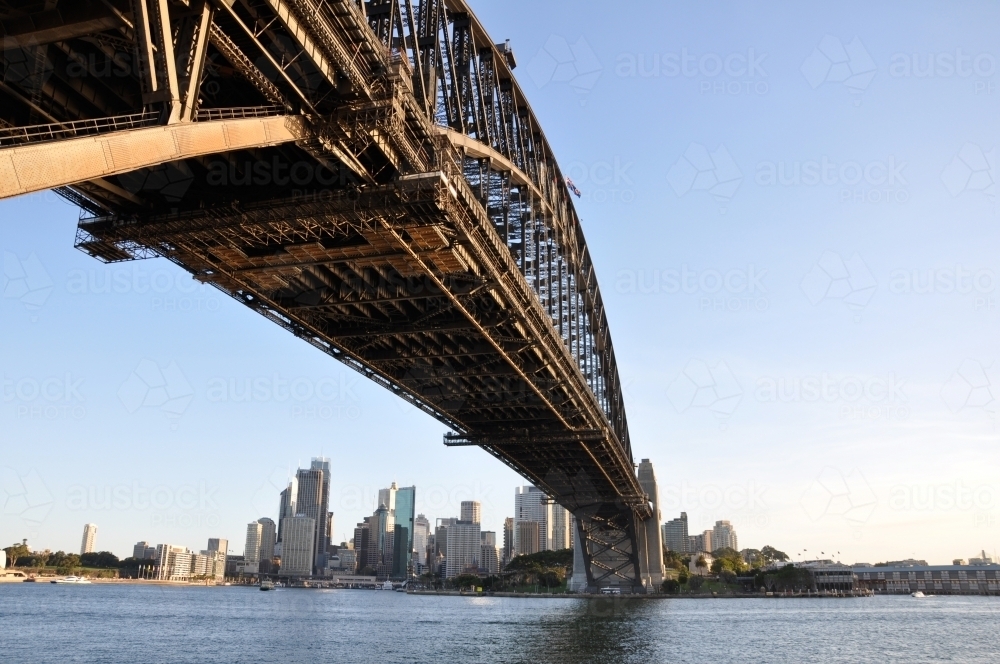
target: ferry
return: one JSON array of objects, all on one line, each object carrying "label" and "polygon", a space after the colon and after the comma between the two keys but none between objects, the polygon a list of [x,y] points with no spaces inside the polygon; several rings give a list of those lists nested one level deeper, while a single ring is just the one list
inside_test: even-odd
[{"label": "ferry", "polygon": [[55,584],[91,584],[91,581],[85,578],[71,575],[60,579],[54,579],[49,582]]},{"label": "ferry", "polygon": [[911,593],[911,597],[918,598],[923,598],[927,596],[920,590]]},{"label": "ferry", "polygon": [[268,591],[273,590],[275,586],[273,582],[265,579],[266,580],[261,581],[259,588],[262,591]]}]

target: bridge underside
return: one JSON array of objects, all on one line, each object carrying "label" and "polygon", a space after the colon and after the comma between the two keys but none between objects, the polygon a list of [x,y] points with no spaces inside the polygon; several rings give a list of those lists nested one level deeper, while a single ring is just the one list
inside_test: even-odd
[{"label": "bridge underside", "polygon": [[[531,481],[576,515],[586,578],[581,587],[618,586],[640,592],[655,584],[659,543],[654,485],[636,478],[614,354],[594,270],[579,224],[549,146],[510,72],[514,55],[491,41],[462,0],[393,1],[230,0],[111,0],[73,4],[50,16],[43,2],[23,2],[12,23],[0,7],[0,29],[6,30],[0,110],[0,198],[52,186],[90,213],[79,225],[77,247],[105,262],[163,256],[447,424],[446,445],[478,445]],[[120,50],[133,53],[136,66],[118,79],[100,73]],[[210,76],[218,89],[209,96],[203,88]]]}]

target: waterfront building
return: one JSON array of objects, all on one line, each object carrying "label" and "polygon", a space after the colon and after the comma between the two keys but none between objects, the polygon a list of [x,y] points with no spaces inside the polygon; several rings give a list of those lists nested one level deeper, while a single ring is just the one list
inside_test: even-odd
[{"label": "waterfront building", "polygon": [[188,581],[191,573],[191,552],[185,547],[167,544],[157,545],[154,559],[157,571],[157,579],[169,581]]},{"label": "waterfront building", "polygon": [[478,571],[480,564],[482,542],[480,524],[476,522],[459,520],[447,527],[447,553],[445,554],[446,578],[452,578],[464,573]]},{"label": "waterfront building", "polygon": [[681,512],[680,516],[667,522],[663,526],[663,540],[666,547],[671,551],[683,554],[691,552],[689,548],[688,519],[686,512]]},{"label": "waterfront building", "polygon": [[471,523],[481,523],[481,503],[478,501],[462,501],[460,505],[460,516],[458,520]]},{"label": "waterfront building", "polygon": [[208,578],[213,575],[211,573],[214,569],[213,560],[206,552],[201,553],[191,553],[191,570],[190,575],[193,580],[200,580]]},{"label": "waterfront building", "polygon": [[453,517],[451,518],[437,518],[434,536],[434,556],[438,555],[447,556],[447,529],[451,526],[457,523],[458,519]]},{"label": "waterfront building", "polygon": [[851,568],[857,579],[857,584],[859,588],[885,594],[921,592],[937,594],[954,594],[995,595],[1000,592],[1000,564],[989,564],[943,565],[939,566],[921,565],[855,566]]},{"label": "waterfront building", "polygon": [[354,545],[356,565],[357,571],[360,572],[364,567],[368,566],[368,554],[370,543],[370,530],[367,518],[364,522],[358,523],[354,531]]},{"label": "waterfront building", "polygon": [[283,537],[283,522],[285,518],[294,516],[296,513],[296,498],[298,489],[296,475],[289,483],[285,489],[280,492],[278,519],[277,542],[281,542]]},{"label": "waterfront building", "polygon": [[299,514],[285,519],[285,531],[282,546],[281,568],[280,573],[284,576],[310,576],[314,570],[316,526],[315,519],[304,514]]},{"label": "waterfront building", "polygon": [[729,520],[721,520],[716,522],[712,531],[711,546],[713,551],[724,548],[729,548],[739,552],[737,535]]},{"label": "waterfront building", "polygon": [[263,525],[258,521],[248,523],[247,527],[244,551],[244,573],[249,574],[257,574],[260,570],[260,559]]},{"label": "waterfront building", "polygon": [[527,555],[540,552],[540,535],[541,529],[539,523],[532,521],[521,520],[516,523],[515,534],[516,543],[513,555]]},{"label": "waterfront building", "polygon": [[424,514],[419,514],[414,521],[413,550],[416,565],[426,566],[427,562],[427,548],[430,535],[430,523]]},{"label": "waterfront building", "polygon": [[145,541],[140,541],[135,544],[133,548],[133,552],[132,556],[134,559],[141,560],[153,559],[156,551],[156,547],[151,545]]},{"label": "waterfront building", "polygon": [[312,566],[314,570],[324,569],[328,534],[326,530],[330,487],[330,461],[326,458],[318,457],[312,459],[310,469],[299,469],[297,473],[296,515],[304,515],[313,519],[316,530],[313,539],[315,550],[313,554]]},{"label": "waterfront building", "polygon": [[518,523],[528,521],[537,524],[538,531],[537,542],[534,546],[535,552],[547,549],[551,539],[552,509],[552,502],[541,490],[533,486],[524,486],[515,488],[514,547],[516,554],[524,554],[528,549],[519,542],[519,534]]},{"label": "waterfront building", "polygon": [[227,554],[225,558],[225,575],[230,576],[237,576],[241,571],[245,562],[243,556],[239,555],[233,555]]},{"label": "waterfront building", "polygon": [[993,564],[993,559],[986,554],[985,550],[981,550],[980,556],[976,557],[970,557],[968,563],[970,566],[983,565],[989,565]]},{"label": "waterfront building", "polygon": [[261,527],[260,536],[260,550],[258,558],[259,564],[259,572],[264,573],[270,573],[272,568],[272,562],[275,557],[276,535],[276,524],[272,519],[265,517],[257,520]]},{"label": "waterfront building", "polygon": [[413,568],[413,555],[415,547],[415,486],[397,488],[395,495],[395,506],[393,517],[394,545],[392,563],[392,578],[401,580],[408,578]]},{"label": "waterfront building", "polygon": [[[713,556],[707,551],[705,552],[697,552],[692,554],[688,566],[689,571],[692,575],[705,576],[711,574],[711,566],[714,561]],[[704,565],[698,565],[699,560],[703,561]]]},{"label": "waterfront building", "polygon": [[94,552],[97,530],[97,524],[89,523],[84,526],[80,553],[83,554]]},{"label": "waterfront building", "polygon": [[369,519],[368,566],[374,569],[380,580],[388,579],[392,571],[392,562],[394,550],[395,527],[392,516],[387,506],[383,502]]}]

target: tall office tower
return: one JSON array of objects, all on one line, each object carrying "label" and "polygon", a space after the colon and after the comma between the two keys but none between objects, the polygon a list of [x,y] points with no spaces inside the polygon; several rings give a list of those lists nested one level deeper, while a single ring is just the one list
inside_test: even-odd
[{"label": "tall office tower", "polygon": [[369,519],[370,536],[368,560],[370,566],[376,570],[376,575],[381,579],[388,579],[392,572],[392,564],[394,549],[395,529],[392,517],[386,505],[382,503]]},{"label": "tall office tower", "polygon": [[712,532],[712,541],[713,551],[722,548],[730,548],[739,552],[737,535],[729,520],[721,520],[716,522]]},{"label": "tall office tower", "polygon": [[547,550],[561,550],[570,548],[571,544],[570,518],[571,516],[567,509],[555,503],[551,505],[551,518],[550,539],[547,546]]},{"label": "tall office tower", "polygon": [[147,552],[152,548],[155,554],[155,548],[150,546],[148,542],[144,541],[141,541],[134,544],[132,557],[135,559],[141,560],[153,557]]},{"label": "tall office tower", "polygon": [[686,512],[681,512],[680,516],[667,522],[663,526],[663,538],[665,546],[671,551],[682,553],[689,553],[688,518]]},{"label": "tall office tower", "polygon": [[395,480],[389,488],[379,490],[378,495],[378,505],[385,505],[391,514],[394,514],[396,507],[396,495],[398,490]]},{"label": "tall office tower", "polygon": [[262,524],[257,521],[248,523],[247,527],[244,554],[244,569],[246,573],[251,574],[258,573],[260,569],[259,565],[260,561],[261,547],[263,528]]},{"label": "tall office tower", "polygon": [[308,576],[312,573],[315,550],[316,523],[314,518],[300,514],[286,519],[284,538],[282,544],[282,558],[280,574],[291,576]]},{"label": "tall office tower", "polygon": [[228,540],[221,538],[210,538],[208,541],[208,545],[207,550],[213,552],[217,552],[228,553]]},{"label": "tall office tower", "polygon": [[295,507],[296,513],[312,518],[317,529],[313,539],[316,549],[313,558],[313,569],[317,571],[325,566],[327,533],[326,533],[330,480],[330,464],[327,458],[313,458],[309,469],[299,469],[297,473],[298,488]]},{"label": "tall office tower", "polygon": [[294,516],[296,513],[296,499],[298,490],[297,481],[297,477],[293,477],[286,488],[280,492],[280,502],[279,502],[277,542],[281,542],[283,537],[283,522],[285,518]]},{"label": "tall office tower", "polygon": [[367,521],[358,523],[354,530],[354,545],[356,565],[356,571],[360,573],[368,564],[368,554],[370,543],[370,529]]},{"label": "tall office tower", "polygon": [[440,555],[447,556],[447,529],[458,522],[459,519],[453,518],[438,518],[436,521],[435,534],[435,545],[434,556]]},{"label": "tall office tower", "polygon": [[272,519],[265,517],[258,520],[261,528],[259,564],[259,571],[263,573],[271,573],[271,563],[275,556],[276,532],[276,525]]},{"label": "tall office tower", "polygon": [[517,523],[524,521],[530,521],[538,524],[538,535],[537,550],[547,550],[551,537],[551,522],[552,503],[541,490],[533,486],[524,486],[515,488],[515,510],[514,547],[517,554],[525,553],[519,542]]},{"label": "tall office tower", "polygon": [[493,531],[481,531],[481,543],[489,545],[496,546],[496,533]]},{"label": "tall office tower", "polygon": [[460,521],[463,521],[473,523],[481,523],[481,503],[477,501],[462,501],[460,505]]},{"label": "tall office tower", "polygon": [[500,573],[500,550],[494,545],[482,544],[481,547],[480,561],[479,566],[481,570],[491,575]]},{"label": "tall office tower", "polygon": [[511,516],[504,519],[503,542],[502,562],[504,566],[512,560],[514,553],[514,520]]},{"label": "tall office tower", "polygon": [[415,545],[414,537],[415,533],[415,486],[397,488],[395,492],[394,527],[394,545],[392,577],[396,579],[404,579],[408,577],[412,567],[412,558]]},{"label": "tall office tower", "polygon": [[89,523],[84,526],[80,553],[83,554],[90,553],[94,551],[97,529],[97,524]]},{"label": "tall office tower", "polygon": [[414,521],[413,549],[415,558],[415,562],[422,566],[427,566],[427,551],[428,539],[430,535],[430,523],[424,514],[419,514]]},{"label": "tall office tower", "polygon": [[327,518],[326,531],[327,535],[326,546],[327,550],[334,546],[335,520],[333,512],[327,512]]},{"label": "tall office tower", "polygon": [[466,572],[474,573],[478,570],[481,556],[481,537],[480,524],[459,520],[455,524],[447,526],[446,578],[452,578]]},{"label": "tall office tower", "polygon": [[527,555],[540,552],[540,524],[533,521],[522,520],[516,522],[514,534],[515,534],[516,543],[513,555]]}]

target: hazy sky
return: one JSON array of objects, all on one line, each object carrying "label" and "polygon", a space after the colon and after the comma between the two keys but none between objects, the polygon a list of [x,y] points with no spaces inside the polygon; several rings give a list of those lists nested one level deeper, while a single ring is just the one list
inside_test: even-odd
[{"label": "hazy sky", "polygon": [[[599,273],[616,346],[636,459],[650,457],[659,477],[664,520],[687,510],[694,533],[723,518],[734,522],[741,547],[773,546],[809,557],[839,552],[844,563],[916,557],[939,563],[1000,548],[1000,492],[997,411],[1000,404],[1000,221],[997,204],[1000,85],[999,7],[989,2],[801,3],[646,2],[584,3],[508,1],[472,3],[496,41],[512,40],[519,79],[565,170],[585,196],[577,204]],[[125,556],[139,539],[204,548],[207,537],[227,537],[240,554],[247,521],[276,514],[278,493],[288,473],[318,454],[332,457],[335,531],[341,539],[371,510],[376,491],[392,482],[417,485],[417,509],[432,518],[457,516],[461,499],[482,500],[484,528],[500,531],[520,478],[481,450],[443,448],[443,426],[163,260],[105,266],[73,248],[77,211],[50,193],[0,203],[0,241],[5,279],[0,308],[0,368],[4,383],[0,414],[0,542],[27,537],[35,547],[76,550],[85,522],[98,523],[98,547]]]}]

